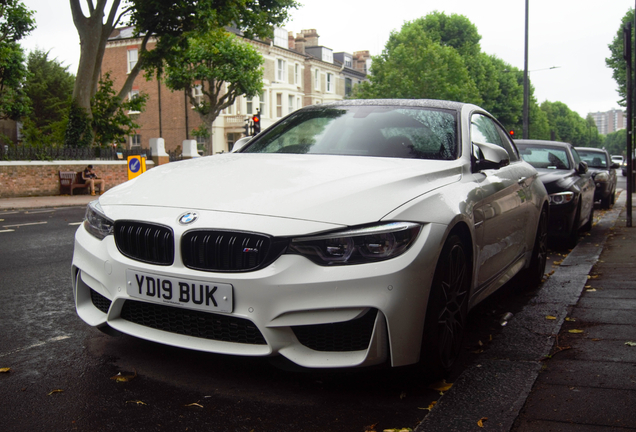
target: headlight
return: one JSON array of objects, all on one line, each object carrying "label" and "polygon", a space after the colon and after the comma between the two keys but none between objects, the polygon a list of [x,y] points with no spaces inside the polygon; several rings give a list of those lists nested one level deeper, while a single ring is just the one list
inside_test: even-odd
[{"label": "headlight", "polygon": [[113,233],[114,225],[113,221],[104,216],[103,211],[98,201],[92,201],[87,206],[84,224],[84,228],[91,234],[100,240]]},{"label": "headlight", "polygon": [[550,194],[549,196],[550,204],[560,205],[561,204],[565,204],[571,201],[574,197],[574,193],[572,192],[561,192],[559,193]]},{"label": "headlight", "polygon": [[332,265],[359,264],[387,260],[398,256],[406,251],[417,237],[421,229],[421,225],[415,223],[396,222],[378,225],[351,229],[317,236],[292,239],[287,253],[302,255],[319,265]]},{"label": "headlight", "polygon": [[599,172],[594,176],[594,180],[597,181],[601,182],[605,182],[609,180],[609,174],[605,172]]}]

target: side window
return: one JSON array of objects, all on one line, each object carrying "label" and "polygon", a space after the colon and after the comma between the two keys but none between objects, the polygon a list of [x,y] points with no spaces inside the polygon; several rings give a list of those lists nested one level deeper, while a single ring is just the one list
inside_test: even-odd
[{"label": "side window", "polygon": [[505,149],[509,155],[510,161],[515,161],[519,160],[519,157],[515,147],[509,140],[500,126],[487,116],[480,114],[473,114],[471,118],[471,141],[474,142],[494,144]]},{"label": "side window", "polygon": [[574,165],[575,169],[578,169],[579,163],[580,165],[581,160],[580,156],[576,150],[572,147],[571,149],[573,160],[574,158]]}]

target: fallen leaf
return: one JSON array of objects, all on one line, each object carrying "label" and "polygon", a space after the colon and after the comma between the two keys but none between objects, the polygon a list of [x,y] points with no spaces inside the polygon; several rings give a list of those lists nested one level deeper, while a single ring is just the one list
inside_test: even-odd
[{"label": "fallen leaf", "polygon": [[575,322],[576,320],[576,319],[568,317],[566,317],[565,320],[571,322]]},{"label": "fallen leaf", "polygon": [[563,260],[559,260],[561,261],[554,261],[553,263],[554,265],[558,265],[562,264]]},{"label": "fallen leaf", "polygon": [[584,333],[584,331],[579,329],[571,329],[567,331],[570,333],[576,333],[574,334]]},{"label": "fallen leaf", "polygon": [[545,317],[547,320],[554,320],[558,319],[554,316],[549,315]]},{"label": "fallen leaf", "polygon": [[482,417],[482,418],[478,420],[477,425],[481,428],[485,427],[483,423],[489,419],[486,417]]},{"label": "fallen leaf", "polygon": [[589,289],[587,289],[586,292],[596,292],[597,290],[593,288]]},{"label": "fallen leaf", "polygon": [[49,394],[48,392],[48,396],[49,396],[56,393],[60,393],[64,391],[65,390],[59,389],[54,389],[56,390],[52,390]]},{"label": "fallen leaf", "polygon": [[198,403],[193,403],[185,405],[187,407],[192,406],[196,406],[201,408],[205,408],[203,406]]},{"label": "fallen leaf", "polygon": [[624,345],[627,345],[631,347],[636,347],[636,342],[633,342],[629,341],[624,343],[626,344]]},{"label": "fallen leaf", "polygon": [[7,367],[3,368],[0,368],[0,373],[6,373],[10,372],[11,368]]},{"label": "fallen leaf", "polygon": [[590,279],[596,279],[600,276],[598,275],[588,275],[587,278]]},{"label": "fallen leaf", "polygon": [[383,432],[410,432],[413,430],[410,428],[396,428],[392,429],[384,429]]},{"label": "fallen leaf", "polygon": [[133,403],[139,405],[148,405],[142,401],[138,400],[132,400],[130,401],[126,401],[126,403]]},{"label": "fallen leaf", "polygon": [[431,402],[427,408],[419,408],[417,409],[428,410],[430,412],[435,405],[436,405],[437,401],[432,401],[434,402]]},{"label": "fallen leaf", "polygon": [[429,388],[440,392],[443,392],[447,391],[451,388],[453,384],[451,383],[446,383],[445,379],[437,382],[430,385]]},{"label": "fallen leaf", "polygon": [[137,374],[135,370],[133,375],[124,375],[120,372],[116,375],[110,378],[111,379],[116,381],[117,382],[128,382],[137,377]]},{"label": "fallen leaf", "polygon": [[592,286],[590,285],[585,285],[586,290],[587,289],[592,288]]},{"label": "fallen leaf", "polygon": [[593,341],[600,341],[603,339],[595,338],[590,339]]}]

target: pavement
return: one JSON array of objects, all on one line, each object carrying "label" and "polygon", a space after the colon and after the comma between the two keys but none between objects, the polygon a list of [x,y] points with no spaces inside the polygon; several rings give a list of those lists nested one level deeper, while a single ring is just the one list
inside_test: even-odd
[{"label": "pavement", "polygon": [[[636,228],[626,228],[625,193],[622,192],[612,210],[598,211],[591,233],[582,237],[578,245],[568,254],[520,312],[516,313],[489,345],[478,361],[464,371],[416,428],[415,432],[513,431],[518,432],[552,431],[575,432],[636,432]],[[95,198],[88,195],[0,199],[0,211],[47,207],[84,206]]]}]

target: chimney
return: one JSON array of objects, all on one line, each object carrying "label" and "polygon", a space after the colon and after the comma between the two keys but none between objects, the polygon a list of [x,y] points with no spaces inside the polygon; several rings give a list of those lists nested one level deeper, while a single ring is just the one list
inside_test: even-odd
[{"label": "chimney", "polygon": [[294,44],[295,47],[294,50],[302,54],[305,54],[305,46],[306,42],[304,38],[302,33],[301,33],[296,36],[296,38]]},{"label": "chimney", "polygon": [[319,46],[319,36],[316,29],[309,29],[305,30],[300,31],[304,37],[306,41],[306,47],[310,47]]},{"label": "chimney", "polygon": [[288,31],[288,48],[291,50],[295,50],[295,39],[292,31]]}]

